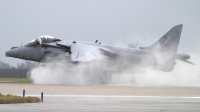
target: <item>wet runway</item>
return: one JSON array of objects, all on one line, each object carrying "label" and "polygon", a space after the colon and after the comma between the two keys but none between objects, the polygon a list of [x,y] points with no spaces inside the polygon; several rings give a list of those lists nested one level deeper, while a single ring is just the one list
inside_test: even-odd
[{"label": "wet runway", "polygon": [[200,87],[196,86],[185,87],[185,86],[178,87],[170,86],[163,87],[159,86],[152,86],[148,87],[142,86],[136,86],[114,85],[107,85],[85,86],[77,86],[55,85],[45,85],[23,84],[5,84],[1,83],[0,86],[0,93],[9,94],[22,95],[22,90],[26,88],[26,96],[36,96],[40,97],[40,92],[44,92],[44,103],[19,104],[6,104],[0,105],[0,112],[31,112],[35,111],[40,112],[55,112],[69,111],[78,112],[82,111],[91,112],[100,112],[104,111],[109,112],[133,112],[131,111],[138,112],[200,112]]}]

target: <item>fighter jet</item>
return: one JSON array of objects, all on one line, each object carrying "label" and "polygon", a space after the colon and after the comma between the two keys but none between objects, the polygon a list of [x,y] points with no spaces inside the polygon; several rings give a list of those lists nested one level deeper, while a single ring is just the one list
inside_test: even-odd
[{"label": "fighter jet", "polygon": [[116,65],[121,66],[125,66],[128,62],[128,67],[133,66],[137,64],[142,65],[142,67],[149,67],[153,69],[168,72],[172,71],[176,63],[175,60],[180,60],[187,63],[194,64],[187,60],[191,57],[186,54],[177,53],[180,38],[183,25],[181,24],[175,26],[171,29],[155,43],[147,47],[132,48],[112,46],[110,45],[102,44],[96,40],[95,42],[73,41],[63,41],[57,38],[51,36],[45,35],[40,36],[34,39],[25,45],[20,47],[13,47],[5,53],[7,57],[12,57],[27,60],[39,62],[57,61],[62,60],[66,60],[66,62],[75,63],[80,62],[84,63],[91,62],[100,57],[109,60],[108,62],[111,63],[111,67]]}]

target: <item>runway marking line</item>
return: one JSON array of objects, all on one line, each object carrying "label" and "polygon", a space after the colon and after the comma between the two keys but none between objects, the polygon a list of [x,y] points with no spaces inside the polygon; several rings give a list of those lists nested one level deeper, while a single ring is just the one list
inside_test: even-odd
[{"label": "runway marking line", "polygon": [[[200,99],[200,97],[195,97],[181,96],[183,97],[177,96],[121,96],[117,95],[119,96],[115,95],[44,95],[44,97],[91,97],[89,98],[93,97],[96,98],[94,97],[99,98],[175,98],[190,99]],[[25,95],[27,96],[31,96],[40,97],[40,95],[31,94],[29,95]],[[18,96],[20,96],[19,93]]]}]

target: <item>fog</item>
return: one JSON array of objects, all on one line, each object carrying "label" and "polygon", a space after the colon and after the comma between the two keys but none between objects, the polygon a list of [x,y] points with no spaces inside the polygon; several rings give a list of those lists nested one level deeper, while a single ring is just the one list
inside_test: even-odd
[{"label": "fog", "polygon": [[[158,85],[163,86],[161,85],[189,86],[193,86],[200,85],[200,66],[199,68],[200,63],[200,59],[198,58],[200,54],[195,53],[191,53],[191,61],[195,63],[197,65],[191,65],[177,60],[173,71],[171,72],[165,72],[142,67],[138,64],[129,63],[128,61],[123,61],[129,66],[121,66],[118,62],[114,65],[106,65],[107,61],[108,60],[102,59],[98,59],[98,58],[94,61],[89,62],[85,63],[78,63],[80,64],[74,63],[75,64],[68,62],[64,61],[56,63],[47,63],[36,67],[31,70],[30,71],[29,77],[33,80],[34,84],[57,84],[74,85],[78,85],[101,84],[115,84],[142,85],[147,86],[154,85]],[[119,61],[120,62],[123,60]]]},{"label": "fog", "polygon": [[127,84],[146,85],[164,85],[183,86],[195,86],[200,85],[200,60],[199,58],[200,54],[193,53],[192,55],[191,53],[192,58],[192,62],[193,62],[197,65],[191,65],[180,61],[176,61],[177,64],[175,66],[173,71],[171,72],[164,72],[155,70],[147,69],[141,69],[144,70],[140,73],[138,72],[131,74],[122,73],[121,75],[116,75],[118,76],[113,75],[112,80],[113,83],[120,84]]}]

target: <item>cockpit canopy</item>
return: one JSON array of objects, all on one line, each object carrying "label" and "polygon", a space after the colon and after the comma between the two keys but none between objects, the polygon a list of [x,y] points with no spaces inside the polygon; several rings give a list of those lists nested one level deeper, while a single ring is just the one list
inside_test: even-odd
[{"label": "cockpit canopy", "polygon": [[57,41],[61,41],[61,40],[51,36],[45,35],[41,35],[43,36],[40,36],[34,39],[25,45],[26,46],[37,46],[35,47],[40,46],[41,46],[42,43],[49,43]]}]

